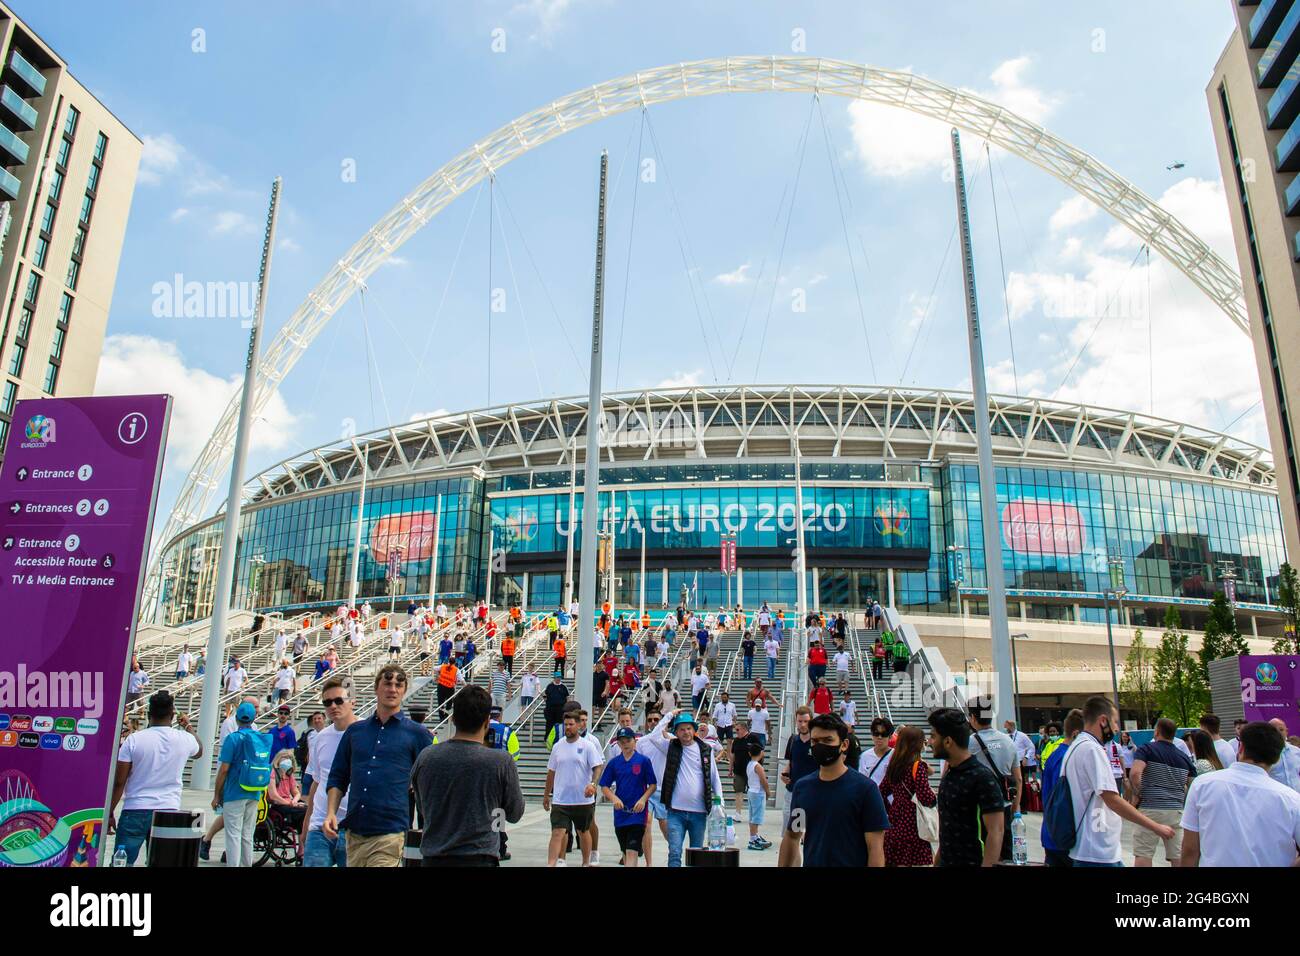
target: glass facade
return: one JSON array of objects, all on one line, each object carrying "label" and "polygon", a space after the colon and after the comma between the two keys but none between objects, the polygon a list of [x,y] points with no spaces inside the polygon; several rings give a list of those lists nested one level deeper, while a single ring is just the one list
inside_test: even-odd
[{"label": "glass facade", "polygon": [[[1064,467],[998,466],[997,496],[1011,617],[1050,620],[1103,621],[1102,591],[1111,585],[1111,560],[1122,560],[1128,600],[1205,600],[1221,589],[1224,565],[1233,566],[1238,602],[1274,604],[1279,565],[1285,560],[1276,495],[1233,485]],[[793,559],[798,525],[792,462],[728,464],[674,462],[602,469],[601,530],[615,533],[615,598],[622,607],[640,603],[642,535],[646,546],[645,600],[648,607],[676,606],[684,586],[702,607],[724,604],[730,583],[732,600],[794,608],[798,600]],[[988,613],[976,467],[958,462],[805,463],[803,528],[808,552],[808,604],[833,611],[888,598],[891,569],[895,604],[903,613],[959,613],[959,590],[969,614]],[[504,475],[413,481],[366,489],[358,594],[376,601],[388,595],[391,566],[398,600],[429,595],[437,494],[444,495],[437,541],[439,594],[454,600],[477,598],[487,586],[490,526],[492,601],[545,609],[562,601],[570,524],[567,468]],[[258,504],[242,514],[234,600],[236,607],[282,608],[328,607],[348,597],[356,525],[356,489]],[[164,554],[163,619],[175,624],[209,615],[220,527],[213,521],[176,541]],[[718,570],[722,535],[735,534],[740,573],[729,580]],[[575,494],[574,576],[580,568],[581,492]]]}]

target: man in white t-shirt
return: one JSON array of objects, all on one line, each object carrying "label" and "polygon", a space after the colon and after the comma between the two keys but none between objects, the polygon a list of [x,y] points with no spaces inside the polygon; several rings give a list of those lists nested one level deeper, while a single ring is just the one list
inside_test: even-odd
[{"label": "man in white t-shirt", "polygon": [[177,681],[185,679],[188,675],[194,664],[194,656],[189,652],[188,645],[184,645],[178,657],[176,672],[175,676]]},{"label": "man in white t-shirt", "polygon": [[767,679],[771,680],[775,678],[776,667],[780,649],[780,642],[771,635],[764,640],[763,644],[767,660]]},{"label": "man in white t-shirt", "polygon": [[1083,708],[1084,728],[1070,747],[1063,764],[1063,773],[1068,781],[1075,814],[1076,842],[1069,855],[1075,867],[1121,867],[1121,818],[1150,830],[1163,840],[1171,839],[1175,832],[1172,827],[1155,822],[1120,796],[1104,745],[1114,739],[1118,713],[1108,698],[1096,696],[1086,700]]},{"label": "man in white t-shirt", "polygon": [[849,670],[851,658],[847,650],[841,649],[835,653],[833,660],[836,670],[838,682],[838,693],[842,695],[848,692],[849,684]]},{"label": "man in white t-shirt", "polygon": [[[1273,718],[1269,722],[1284,738],[1283,750],[1278,760],[1269,770],[1270,777],[1295,791],[1300,792],[1300,748],[1286,740],[1288,728],[1285,722],[1279,718]],[[1238,759],[1240,759],[1240,728],[1237,728]]]},{"label": "man in white t-shirt", "polygon": [[[323,792],[342,736],[349,726],[357,720],[350,693],[341,677],[329,677],[320,690],[321,702],[330,725],[316,733],[310,738],[307,771],[313,781],[307,795],[302,837],[304,852],[303,866],[325,868],[346,866],[346,840],[342,833],[331,840],[322,830],[328,809],[328,800]],[[345,793],[336,814],[337,819],[342,820],[346,816],[348,794]]]},{"label": "man in white t-shirt", "polygon": [[1017,728],[1015,721],[1007,719],[1004,723],[1004,731],[1011,740],[1015,748],[1022,775],[1022,780],[1026,783],[1031,779],[1037,764],[1037,756],[1033,742],[1025,733]]},{"label": "man in white t-shirt", "polygon": [[759,745],[767,750],[767,743],[769,712],[766,707],[764,698],[757,698],[753,707],[748,710],[747,717],[751,736],[757,736]]},{"label": "man in white t-shirt", "polygon": [[285,651],[288,645],[288,637],[282,628],[277,630],[274,640],[274,659],[278,661],[283,659],[285,655]]},{"label": "man in white t-shirt", "polygon": [[704,695],[711,682],[709,677],[703,670],[702,666],[697,666],[691,676],[692,698],[693,709],[698,711],[703,701]]},{"label": "man in white t-shirt", "polygon": [[[645,738],[647,747],[664,755],[664,770],[662,803],[667,812],[668,842],[668,867],[682,866],[682,852],[688,839],[692,847],[703,847],[707,815],[712,805],[710,796],[722,796],[722,785],[714,752],[709,744],[695,736],[699,725],[692,714],[680,711],[667,713]],[[708,773],[706,781],[704,764],[707,758]],[[671,723],[673,737],[667,735]]]},{"label": "man in white t-shirt", "polygon": [[249,675],[236,657],[232,657],[227,671],[224,678],[224,686],[226,693],[231,694],[238,693]]},{"label": "man in white t-shirt", "polygon": [[[128,865],[134,866],[141,847],[149,837],[154,810],[179,810],[181,806],[182,774],[187,761],[203,754],[202,745],[192,731],[186,714],[176,717],[173,698],[167,691],[159,691],[151,696],[148,703],[150,726],[128,736],[119,747],[112,799],[109,808],[109,833],[115,833],[114,852],[119,848],[126,850]],[[115,807],[124,800],[120,816],[114,816]],[[171,727],[174,718],[181,729]]]},{"label": "man in white t-shirt", "polygon": [[838,712],[848,728],[853,731],[856,721],[856,704],[853,700],[850,694],[846,692],[838,705]]},{"label": "man in white t-shirt", "polygon": [[285,659],[276,674],[274,700],[277,702],[286,700],[297,693],[297,673]]},{"label": "man in white t-shirt", "polygon": [[734,727],[737,711],[734,703],[730,701],[728,692],[724,690],[721,693],[719,702],[715,705],[712,714],[719,741],[734,739]]},{"label": "man in white t-shirt", "polygon": [[1184,834],[1181,867],[1294,867],[1297,862],[1297,846],[1300,842],[1300,794],[1271,778],[1268,772],[1281,756],[1286,740],[1277,728],[1263,722],[1252,722],[1239,729],[1240,750],[1237,760],[1223,771],[1198,775],[1189,789],[1182,819]]},{"label": "man in white t-shirt", "polygon": [[570,825],[577,832],[583,867],[591,864],[592,842],[591,825],[594,820],[598,775],[604,760],[595,737],[581,736],[581,720],[577,712],[569,711],[563,718],[564,737],[553,746],[549,759],[542,808],[549,812],[552,830],[548,850],[548,867],[555,867],[565,846]]},{"label": "man in white t-shirt", "polygon": [[1216,752],[1222,765],[1225,769],[1237,759],[1236,747],[1228,741],[1222,739],[1220,735],[1221,725],[1220,718],[1213,714],[1204,714],[1200,719],[1199,724],[1200,728],[1210,735]]}]

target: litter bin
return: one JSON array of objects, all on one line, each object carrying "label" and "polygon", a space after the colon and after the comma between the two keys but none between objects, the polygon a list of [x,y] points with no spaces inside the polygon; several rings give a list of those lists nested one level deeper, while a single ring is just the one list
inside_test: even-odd
[{"label": "litter bin", "polygon": [[706,848],[687,848],[685,852],[685,861],[687,866],[694,867],[740,867],[740,851],[736,848],[728,848],[721,850],[710,850]]},{"label": "litter bin", "polygon": [[410,867],[417,868],[422,867],[422,854],[420,849],[422,840],[422,830],[410,829],[406,833],[403,855],[403,867]]},{"label": "litter bin", "polygon": [[197,810],[155,810],[153,816],[148,846],[148,866],[166,868],[184,867],[193,868],[198,866],[200,842],[204,834],[203,813]]}]

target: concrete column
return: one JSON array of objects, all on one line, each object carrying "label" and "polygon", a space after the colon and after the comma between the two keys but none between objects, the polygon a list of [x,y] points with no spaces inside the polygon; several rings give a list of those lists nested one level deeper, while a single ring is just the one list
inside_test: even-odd
[{"label": "concrete column", "polygon": [[887,588],[888,604],[891,608],[895,606],[895,597],[894,570],[890,567],[887,571]]},{"label": "concrete column", "polygon": [[525,608],[529,607],[530,581],[529,572],[525,571],[522,576],[521,607]]},{"label": "concrete column", "polygon": [[661,603],[666,604],[668,603],[669,584],[669,572],[666,567],[662,569],[662,592]]},{"label": "concrete column", "polygon": [[735,575],[735,595],[734,600],[737,605],[744,606],[743,591],[743,580],[744,574],[743,569],[738,566]]},{"label": "concrete column", "polygon": [[1020,619],[1023,621],[1027,620],[1027,606],[1026,602],[1021,601],[1019,604]]},{"label": "concrete column", "polygon": [[819,568],[811,568],[812,586],[812,596],[811,609],[820,609],[821,604],[819,594]]},{"label": "concrete column", "polygon": [[1252,615],[1250,617],[1251,628],[1253,637],[1258,638],[1259,636],[1256,616]]}]

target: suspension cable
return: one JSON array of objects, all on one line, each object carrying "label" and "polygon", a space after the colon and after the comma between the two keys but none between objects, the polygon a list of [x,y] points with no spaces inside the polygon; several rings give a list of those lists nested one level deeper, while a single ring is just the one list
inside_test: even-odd
[{"label": "suspension cable", "polygon": [[495,215],[495,174],[489,171],[488,182],[489,203],[488,212],[488,221],[487,304],[487,353],[486,368],[487,406],[491,408],[492,370],[492,318],[493,296],[493,223]]},{"label": "suspension cable", "polygon": [[525,304],[518,282],[508,238],[503,221],[498,213],[496,217],[497,227],[501,232],[502,240],[516,303],[520,313],[530,361],[534,371],[539,396],[545,394],[527,317]]},{"label": "suspension cable", "polygon": [[[1002,295],[1006,317],[1015,392],[1018,397],[1021,393],[1018,379],[1011,314],[1010,313],[1007,279],[1001,235],[995,184],[995,178],[990,171],[990,186],[995,225],[995,232],[997,241],[1002,285]],[[990,146],[986,139],[985,144],[987,162],[991,168],[992,160]]]},{"label": "suspension cable", "polygon": [[780,281],[781,269],[788,239],[806,152],[807,142],[817,98],[816,93],[810,106],[801,140],[800,152],[791,193],[791,197],[776,266],[776,271],[772,283],[772,288],[755,366],[754,382],[759,381],[759,371],[778,286]]},{"label": "suspension cable", "polygon": [[1111,306],[1122,289],[1142,253],[1141,246],[1130,263],[1123,278],[1112,294],[1101,314],[1074,359],[1071,363],[1060,383],[1050,396],[1054,399],[1068,381],[1076,366],[1104,320],[1108,317]]},{"label": "suspension cable", "polygon": [[832,184],[839,212],[848,256],[858,309],[866,346],[866,350],[873,381],[878,380],[872,353],[871,341],[850,239],[844,205],[840,193],[839,184],[836,178],[836,162],[823,110],[818,96],[813,96],[823,131],[832,178]]},{"label": "suspension cable", "polygon": [[366,308],[366,291],[363,286],[359,291],[363,329],[368,361],[367,368],[368,376],[372,375],[373,368],[372,386],[371,390],[372,422],[375,422],[375,427],[379,427],[380,423],[376,421],[374,405],[374,386],[377,386],[385,411],[384,423],[391,424],[391,416],[384,389],[382,376],[379,372],[376,353],[373,345]]},{"label": "suspension cable", "polygon": [[[624,343],[626,331],[626,314],[630,281],[630,272],[634,241],[637,206],[641,176],[638,171],[635,175],[628,238],[628,243],[624,277],[624,285],[619,323],[619,336],[614,380],[616,390],[619,384]],[[642,149],[646,110],[644,105],[641,112],[642,120],[638,137],[636,154],[638,167]]]}]

